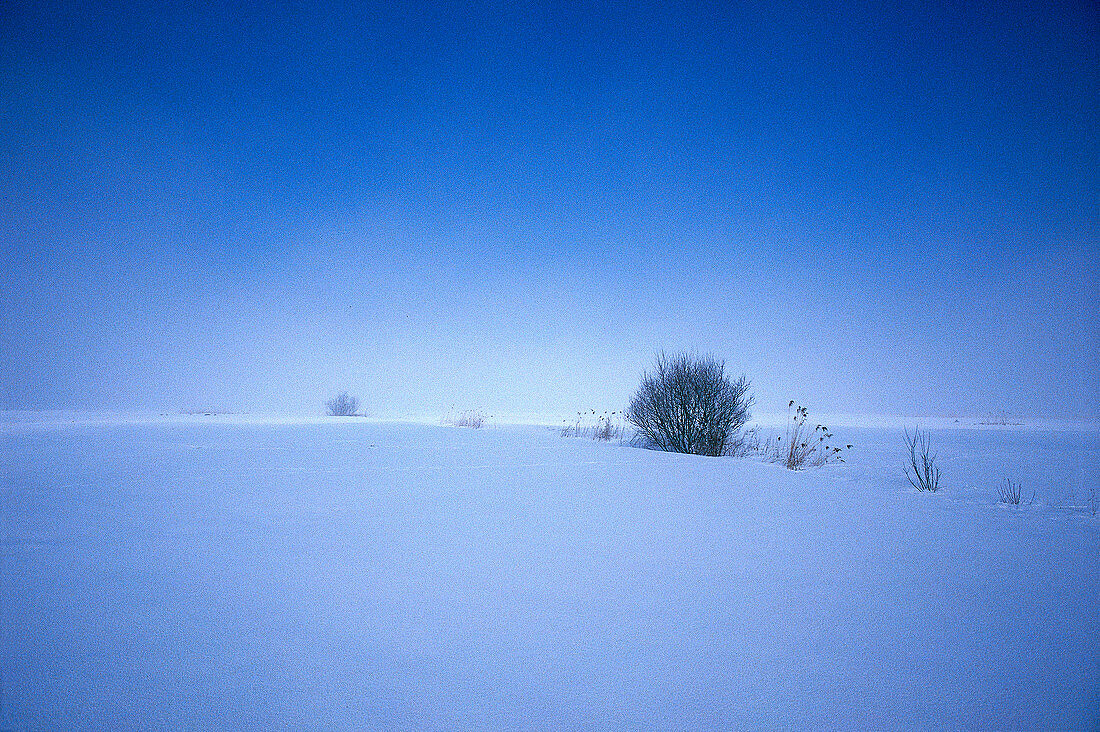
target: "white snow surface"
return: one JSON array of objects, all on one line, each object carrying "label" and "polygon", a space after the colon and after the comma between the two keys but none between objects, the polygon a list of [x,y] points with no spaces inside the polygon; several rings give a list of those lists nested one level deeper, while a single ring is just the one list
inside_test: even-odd
[{"label": "white snow surface", "polygon": [[[854,444],[845,464],[796,472],[752,458],[704,458],[561,436],[542,426],[496,426],[480,430],[356,419],[281,422],[243,419],[8,419],[0,430],[0,504],[2,511],[0,730],[293,729],[1097,729],[1100,721],[1100,520],[1088,503],[1100,488],[1100,431],[938,425],[930,432],[943,470],[943,491],[920,495],[905,482],[903,433],[895,427],[833,428],[840,442]],[[1024,505],[998,504],[997,484],[1007,477],[1023,483]]]}]

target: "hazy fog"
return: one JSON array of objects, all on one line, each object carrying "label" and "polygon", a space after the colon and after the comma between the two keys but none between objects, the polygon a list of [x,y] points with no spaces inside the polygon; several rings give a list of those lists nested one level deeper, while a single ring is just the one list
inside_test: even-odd
[{"label": "hazy fog", "polygon": [[524,10],[498,7],[296,5],[209,13],[134,5],[109,11],[19,2],[3,10],[0,245],[0,407],[318,412],[324,398],[348,388],[375,414],[438,413],[455,406],[510,414],[621,408],[657,349],[711,352],[754,380],[758,409],[781,410],[792,397],[822,412],[1100,417],[1100,268],[1098,254],[1098,16],[1089,6],[873,13],[858,6],[778,7],[739,13],[722,8]]}]

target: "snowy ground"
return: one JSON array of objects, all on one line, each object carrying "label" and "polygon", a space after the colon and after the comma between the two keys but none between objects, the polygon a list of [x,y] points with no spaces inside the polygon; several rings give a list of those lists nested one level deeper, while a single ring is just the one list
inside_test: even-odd
[{"label": "snowy ground", "polygon": [[[1100,722],[1100,517],[1089,510],[1090,492],[1100,491],[1100,431],[942,425],[931,434],[944,470],[941,494],[917,494],[901,476],[905,448],[898,428],[833,428],[843,442],[855,444],[846,464],[798,473],[752,459],[699,458],[563,437],[543,427],[496,427],[478,430],[349,419],[300,424],[193,418],[142,423],[12,419],[0,424],[2,654],[0,660],[0,729],[582,729],[877,728],[1096,729]],[[997,484],[1006,477],[1023,482],[1025,506],[998,505]]]}]

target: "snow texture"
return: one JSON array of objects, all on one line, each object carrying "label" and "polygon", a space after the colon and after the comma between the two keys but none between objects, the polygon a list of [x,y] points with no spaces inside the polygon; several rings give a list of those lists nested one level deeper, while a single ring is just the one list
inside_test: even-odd
[{"label": "snow texture", "polygon": [[[917,494],[903,478],[905,449],[900,428],[833,428],[852,448],[846,464],[797,473],[751,458],[703,458],[560,437],[555,431],[534,426],[467,429],[353,419],[290,423],[190,419],[110,423],[10,420],[0,430],[2,520],[0,729],[566,729],[895,728],[1088,729],[1100,725],[1100,518],[1088,510],[1089,494],[1100,486],[1100,435],[1095,430],[941,427],[930,432],[944,472],[940,494]],[[1024,483],[1019,507],[997,503],[997,484],[1006,477]]]}]

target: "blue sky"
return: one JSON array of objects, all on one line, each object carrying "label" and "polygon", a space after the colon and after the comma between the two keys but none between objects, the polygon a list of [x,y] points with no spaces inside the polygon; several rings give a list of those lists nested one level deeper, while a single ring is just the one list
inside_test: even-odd
[{"label": "blue sky", "polygon": [[791,397],[822,412],[1100,417],[1099,209],[1100,14],[1091,3],[950,8],[918,3],[873,10],[861,4],[517,5],[279,3],[196,10],[176,4],[90,6],[15,2],[2,12],[0,275],[0,407],[313,412],[336,390],[350,389],[376,414],[439,413],[450,408],[549,413],[623,407],[656,349],[711,352],[754,381],[759,410],[780,412]]}]

